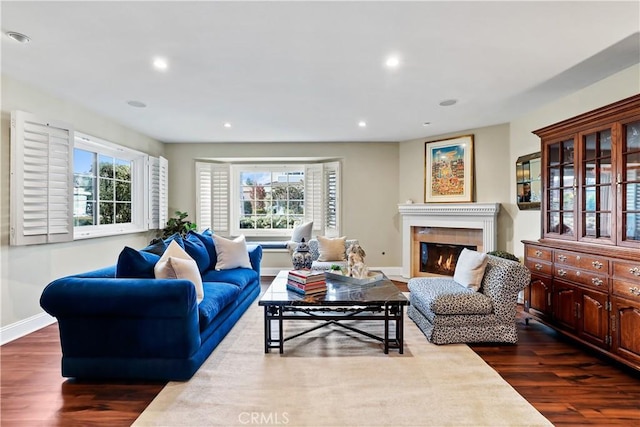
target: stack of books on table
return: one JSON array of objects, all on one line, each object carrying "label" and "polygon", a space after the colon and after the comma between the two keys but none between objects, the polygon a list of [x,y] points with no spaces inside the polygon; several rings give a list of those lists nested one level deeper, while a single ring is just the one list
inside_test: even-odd
[{"label": "stack of books on table", "polygon": [[305,294],[312,294],[326,291],[326,284],[325,275],[323,271],[303,270],[291,270],[288,275],[287,288],[298,293]]}]

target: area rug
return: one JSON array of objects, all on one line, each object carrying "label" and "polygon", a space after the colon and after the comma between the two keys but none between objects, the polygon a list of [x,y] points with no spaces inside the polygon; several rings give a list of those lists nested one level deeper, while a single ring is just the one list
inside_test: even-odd
[{"label": "area rug", "polygon": [[[132,425],[137,426],[240,426],[255,425],[312,426],[551,426],[548,421],[466,345],[437,346],[429,343],[411,320],[405,320],[405,344],[404,355],[392,350],[385,356],[379,342],[333,325],[286,342],[283,356],[276,351],[264,354],[263,310],[255,303],[238,322],[190,381],[184,382],[170,382]],[[284,324],[288,335],[305,328],[310,324],[296,321]],[[375,329],[380,325],[369,323],[360,327]]]}]

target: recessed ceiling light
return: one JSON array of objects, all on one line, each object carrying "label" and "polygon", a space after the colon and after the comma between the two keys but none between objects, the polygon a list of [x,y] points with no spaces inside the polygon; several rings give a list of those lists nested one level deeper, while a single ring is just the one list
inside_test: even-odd
[{"label": "recessed ceiling light", "polygon": [[423,125],[425,127],[429,126],[432,124],[429,122],[424,122]]},{"label": "recessed ceiling light", "polygon": [[392,56],[388,57],[385,63],[386,66],[390,68],[395,68],[399,66],[400,62],[399,58],[396,56]]},{"label": "recessed ceiling light", "polygon": [[365,121],[359,121],[358,124],[359,127],[366,127],[367,125]]},{"label": "recessed ceiling light", "polygon": [[147,106],[144,102],[136,100],[129,100],[131,101],[127,101],[127,104],[133,107],[140,108],[144,108]]},{"label": "recessed ceiling light", "polygon": [[222,125],[226,128],[231,128],[231,123],[227,122],[226,122]]},{"label": "recessed ceiling light", "polygon": [[23,34],[16,32],[15,32],[10,31],[6,32],[6,35],[13,40],[20,43],[28,43],[32,40],[29,37]]},{"label": "recessed ceiling light", "polygon": [[158,57],[154,59],[153,64],[154,68],[158,70],[163,71],[167,69],[168,67],[168,63],[166,59],[164,58]]},{"label": "recessed ceiling light", "polygon": [[457,103],[457,100],[453,99],[447,99],[449,100],[444,100],[439,103],[440,106],[451,106]]}]

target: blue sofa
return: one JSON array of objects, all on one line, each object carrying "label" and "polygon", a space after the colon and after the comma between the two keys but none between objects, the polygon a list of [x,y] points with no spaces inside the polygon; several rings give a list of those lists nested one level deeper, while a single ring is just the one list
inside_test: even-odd
[{"label": "blue sofa", "polygon": [[[139,251],[129,248],[123,250],[116,265],[55,280],[44,289],[40,302],[43,309],[58,320],[62,350],[62,376],[83,379],[188,380],[202,364],[260,293],[260,266],[263,249],[257,245],[247,245],[252,268],[238,268],[216,271],[216,251],[210,234],[190,233],[185,239],[175,236]],[[198,305],[194,283],[184,279],[154,279],[153,268],[170,239],[180,239],[180,244],[197,263],[200,270],[204,289],[204,298]]]}]

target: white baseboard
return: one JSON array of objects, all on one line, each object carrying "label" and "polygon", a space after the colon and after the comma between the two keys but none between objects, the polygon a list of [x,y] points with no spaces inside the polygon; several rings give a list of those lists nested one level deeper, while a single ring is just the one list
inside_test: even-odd
[{"label": "white baseboard", "polygon": [[41,313],[28,318],[11,324],[1,328],[0,331],[0,345],[3,345],[16,339],[20,338],[33,332],[56,322],[56,319],[46,313]]},{"label": "white baseboard", "polygon": [[[396,276],[401,276],[402,272],[402,267],[370,267],[369,266],[370,270],[382,271],[387,277]],[[292,267],[261,267],[261,276],[276,276],[279,272],[283,270],[288,270]]]}]

